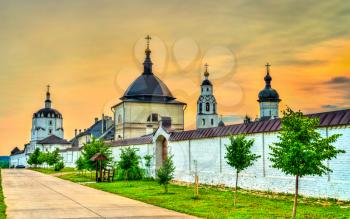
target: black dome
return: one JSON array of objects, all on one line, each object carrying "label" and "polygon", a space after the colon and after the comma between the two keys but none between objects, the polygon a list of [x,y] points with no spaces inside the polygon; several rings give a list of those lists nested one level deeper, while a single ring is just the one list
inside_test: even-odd
[{"label": "black dome", "polygon": [[39,117],[48,118],[62,118],[62,114],[58,111],[54,109],[50,108],[44,108],[42,109],[41,109],[35,113],[33,114],[33,118],[41,118]]},{"label": "black dome", "polygon": [[207,79],[205,79],[204,81],[203,79],[202,86],[204,85],[208,85],[212,86],[212,83]]},{"label": "black dome", "polygon": [[259,98],[258,102],[280,102],[280,100],[278,92],[270,87],[265,87],[264,89],[260,91],[258,96]]},{"label": "black dome", "polygon": [[137,78],[128,88],[121,99],[123,100],[132,99],[148,101],[168,101],[173,100],[175,99],[170,91],[166,85],[157,77],[153,74],[143,74]]}]

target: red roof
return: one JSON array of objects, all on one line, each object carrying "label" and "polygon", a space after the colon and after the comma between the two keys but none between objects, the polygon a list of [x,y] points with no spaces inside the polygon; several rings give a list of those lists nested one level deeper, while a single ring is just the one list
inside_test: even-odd
[{"label": "red roof", "polygon": [[[257,121],[245,124],[239,124],[210,128],[191,130],[179,132],[172,132],[169,141],[179,141],[193,139],[207,138],[224,136],[242,134],[248,134],[268,132],[274,132],[280,130],[281,121],[278,117],[278,119],[274,119],[261,121]],[[317,117],[320,118],[320,127],[326,127],[346,125],[350,125],[350,109],[342,110],[329,112],[325,112],[306,115],[307,116],[313,118]],[[111,146],[136,145],[143,144],[148,144],[152,142],[152,135],[143,136],[143,137],[120,140],[115,141],[111,143]]]}]

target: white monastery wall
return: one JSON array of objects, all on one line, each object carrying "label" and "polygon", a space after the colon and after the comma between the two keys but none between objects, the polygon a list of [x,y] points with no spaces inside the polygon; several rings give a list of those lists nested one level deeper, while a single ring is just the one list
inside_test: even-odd
[{"label": "white monastery wall", "polygon": [[[197,172],[199,176],[200,183],[214,185],[219,185],[234,186],[235,180],[235,170],[226,163],[225,155],[226,151],[225,144],[229,144],[229,137],[220,137],[195,139],[180,141],[172,141],[168,142],[168,153],[173,155],[173,161],[176,167],[175,176],[176,180],[188,182],[194,182],[194,173],[196,169],[195,161],[197,164]],[[324,136],[329,136],[337,133],[342,135],[334,145],[338,148],[346,150],[346,154],[341,154],[335,159],[326,162],[334,172],[321,176],[311,176],[300,178],[300,194],[314,197],[331,198],[335,198],[343,200],[350,200],[350,126],[342,127],[331,127],[319,129],[319,132]],[[294,193],[295,179],[293,176],[287,176],[279,170],[272,167],[271,161],[269,160],[271,151],[269,147],[272,143],[279,141],[278,136],[278,132],[272,132],[268,133],[259,133],[247,135],[247,137],[255,140],[252,148],[252,152],[261,156],[253,165],[240,173],[239,183],[239,187],[246,189],[290,193]],[[112,147],[114,161],[118,161],[122,148],[129,147],[134,147],[139,149],[138,153],[142,158],[142,165],[144,168],[144,161],[143,157],[147,154],[154,155],[151,168],[153,177],[155,174],[155,166],[156,142],[149,144]],[[73,152],[67,151],[75,155],[63,155],[67,166],[75,166],[75,161],[79,156],[79,152]]]}]

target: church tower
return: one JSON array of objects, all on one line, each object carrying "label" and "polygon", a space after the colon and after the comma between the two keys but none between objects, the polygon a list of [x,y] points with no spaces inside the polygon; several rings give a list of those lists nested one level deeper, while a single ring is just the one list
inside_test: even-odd
[{"label": "church tower", "polygon": [[205,70],[204,74],[205,78],[202,83],[201,86],[201,94],[198,99],[197,104],[197,119],[196,124],[197,128],[202,128],[217,127],[218,125],[219,120],[217,112],[217,103],[215,98],[213,94],[213,86],[209,79],[207,78],[209,77],[208,66],[209,65],[205,64]]},{"label": "church tower", "polygon": [[37,142],[50,136],[54,135],[60,138],[64,138],[63,121],[62,114],[58,110],[51,108],[51,100],[50,87],[48,84],[47,88],[45,104],[44,105],[45,107],[41,109],[34,113],[32,118],[31,141],[31,148],[29,152],[34,150],[35,146],[36,146]]},{"label": "church tower", "polygon": [[277,91],[271,87],[271,84],[272,78],[270,75],[270,66],[272,66],[268,63],[264,66],[266,66],[266,76],[264,77],[265,83],[265,88],[259,92],[258,99],[258,100],[260,107],[260,120],[271,119],[280,117],[279,116],[279,103],[281,100]]}]

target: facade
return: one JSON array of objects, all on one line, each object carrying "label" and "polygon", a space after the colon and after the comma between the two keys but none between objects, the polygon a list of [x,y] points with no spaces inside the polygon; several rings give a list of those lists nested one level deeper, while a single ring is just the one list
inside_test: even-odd
[{"label": "facade", "polygon": [[158,123],[163,117],[167,117],[171,118],[172,124],[172,128],[176,131],[184,131],[184,112],[186,104],[178,101],[176,99],[172,94],[169,89],[152,71],[151,51],[149,48],[149,43],[147,43],[147,47],[145,51],[146,58],[143,64],[144,68],[143,72],[128,88],[121,99],[121,102],[111,108],[114,114],[115,128],[115,139],[123,139],[137,137],[153,133],[158,127]]},{"label": "facade", "polygon": [[271,87],[271,84],[272,78],[270,75],[270,65],[268,62],[266,65],[266,76],[264,77],[265,83],[265,88],[259,92],[258,99],[259,104],[260,108],[260,119],[269,119],[278,118],[279,116],[279,103],[281,100],[277,91]]},{"label": "facade", "polygon": [[204,74],[205,78],[202,83],[201,86],[201,93],[198,99],[197,104],[197,110],[196,127],[198,128],[202,128],[217,127],[219,123],[219,118],[217,112],[217,103],[215,98],[213,94],[213,86],[210,80],[208,79],[209,75],[208,69],[208,65],[206,63],[205,67],[205,71]]}]

